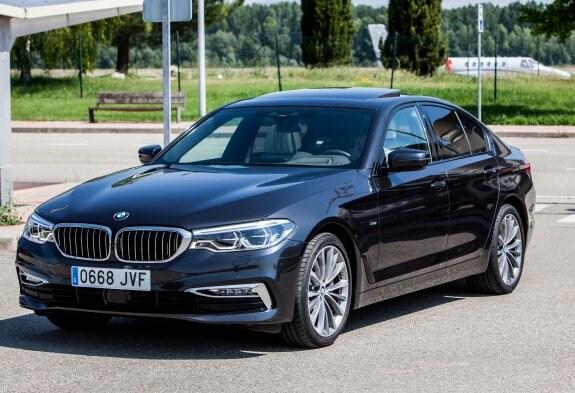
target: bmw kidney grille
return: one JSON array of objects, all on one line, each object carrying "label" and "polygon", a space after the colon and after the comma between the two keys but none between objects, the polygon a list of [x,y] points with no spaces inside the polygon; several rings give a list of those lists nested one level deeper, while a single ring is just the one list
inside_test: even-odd
[{"label": "bmw kidney grille", "polygon": [[[192,237],[190,232],[177,228],[149,227],[132,227],[122,229],[117,233],[114,241],[116,256],[119,261],[126,262],[148,262],[153,263],[166,262],[175,258],[188,248]],[[97,261],[104,261],[110,258],[112,246],[112,233],[110,228],[86,224],[61,224],[55,227],[54,236],[56,245],[61,254],[70,258]]]}]

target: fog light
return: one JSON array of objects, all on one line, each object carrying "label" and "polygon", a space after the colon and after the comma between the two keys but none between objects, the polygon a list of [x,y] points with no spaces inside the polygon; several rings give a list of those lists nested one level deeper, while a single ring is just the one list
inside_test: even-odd
[{"label": "fog light", "polygon": [[24,272],[20,271],[21,282],[24,284],[32,286],[37,286],[45,284],[49,282],[46,280],[31,274]]},{"label": "fog light", "polygon": [[252,288],[221,288],[219,289],[209,289],[206,291],[213,295],[218,296],[234,296],[247,297],[258,296],[257,292],[254,292]]},{"label": "fog light", "polygon": [[185,292],[197,294],[196,295],[214,298],[244,298],[259,297],[269,311],[271,309],[272,303],[271,298],[265,284],[261,283],[256,284],[245,284],[221,286],[194,288],[187,289]]}]

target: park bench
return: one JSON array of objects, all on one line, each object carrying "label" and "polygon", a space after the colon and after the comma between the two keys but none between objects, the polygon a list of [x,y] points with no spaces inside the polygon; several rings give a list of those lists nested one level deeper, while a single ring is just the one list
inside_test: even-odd
[{"label": "park bench", "polygon": [[[90,123],[95,123],[94,111],[123,111],[132,112],[159,111],[163,111],[163,94],[158,92],[105,92],[97,94],[97,102],[95,107],[89,107],[89,119]],[[176,111],[176,121],[180,123],[181,115],[185,105],[185,93],[181,92],[172,93],[172,111]]]}]

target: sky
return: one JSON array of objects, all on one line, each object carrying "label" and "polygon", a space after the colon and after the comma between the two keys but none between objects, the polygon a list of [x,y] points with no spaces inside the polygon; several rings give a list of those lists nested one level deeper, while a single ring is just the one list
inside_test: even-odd
[{"label": "sky", "polygon": [[[443,8],[455,8],[471,4],[490,3],[503,6],[518,0],[491,0],[486,1],[478,0],[443,0]],[[353,4],[357,5],[364,4],[362,5],[381,6],[385,6],[390,2],[387,0],[352,0]],[[283,1],[293,1],[291,0],[245,0],[245,4],[260,3],[268,4]],[[538,2],[545,3],[549,3],[553,0],[538,0]],[[519,0],[522,4],[527,2],[527,0]]]}]

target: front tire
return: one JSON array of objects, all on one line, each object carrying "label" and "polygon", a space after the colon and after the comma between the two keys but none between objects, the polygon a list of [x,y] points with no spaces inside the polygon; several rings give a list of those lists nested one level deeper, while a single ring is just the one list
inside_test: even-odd
[{"label": "front tire", "polygon": [[283,325],[279,336],[290,345],[308,348],[317,348],[331,345],[336,339],[344,328],[350,309],[351,301],[352,278],[349,259],[344,246],[336,236],[330,233],[321,233],[313,238],[308,244],[301,259],[300,270],[298,274],[294,316],[292,321]]},{"label": "front tire", "polygon": [[472,288],[488,294],[507,294],[512,292],[517,287],[523,270],[525,249],[524,234],[525,234],[521,219],[517,211],[513,206],[506,204],[499,211],[495,223],[490,250],[490,256],[487,270],[483,273],[466,278]]},{"label": "front tire", "polygon": [[88,330],[100,328],[104,326],[110,321],[111,317],[106,315],[95,314],[75,312],[65,312],[57,313],[46,315],[47,319],[55,326],[66,330]]}]

